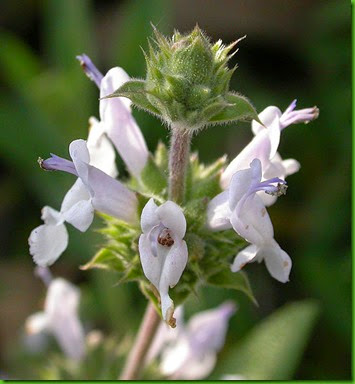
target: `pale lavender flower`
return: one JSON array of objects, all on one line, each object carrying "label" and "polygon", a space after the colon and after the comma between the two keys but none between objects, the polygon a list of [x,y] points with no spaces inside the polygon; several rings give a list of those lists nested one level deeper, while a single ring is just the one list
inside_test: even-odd
[{"label": "pale lavender flower", "polygon": [[[152,343],[160,345],[160,353],[161,357],[159,366],[162,374],[174,380],[198,380],[207,377],[212,371],[216,363],[217,358],[217,354],[222,348],[224,344],[229,320],[236,310],[235,304],[229,301],[214,309],[201,312],[192,317],[186,326],[180,318],[176,329],[163,328]],[[156,350],[154,356],[158,355]]]},{"label": "pale lavender flower", "polygon": [[126,82],[130,79],[126,72],[120,67],[116,67],[109,70],[104,77],[86,55],[77,56],[85,72],[90,79],[94,81],[100,90],[100,123],[103,129],[114,144],[118,152],[122,158],[131,174],[138,178],[148,159],[148,150],[143,135],[134,118],[131,112],[131,102],[129,99],[120,97],[115,98],[103,99],[106,96],[110,95]]},{"label": "pale lavender flower", "polygon": [[[86,231],[93,221],[94,209],[129,222],[137,222],[136,212],[137,200],[134,193],[130,191],[118,181],[111,177],[117,175],[117,169],[115,163],[115,155],[112,146],[103,133],[99,125],[91,119],[92,124],[87,143],[83,140],[76,140],[69,146],[73,161],[66,160],[54,155],[49,159],[40,162],[43,169],[54,170],[61,170],[76,175],[78,179],[64,197],[60,212],[45,206],[42,211],[42,218],[44,224],[34,229],[29,238],[30,252],[34,260],[38,265],[45,266],[53,264],[64,251],[68,243],[68,234],[64,223],[68,222],[81,231]],[[97,165],[100,169],[92,165]]]},{"label": "pale lavender flower", "polygon": [[56,278],[49,282],[43,312],[38,312],[32,315],[26,320],[25,329],[29,335],[36,335],[46,333],[52,334],[55,338],[66,356],[75,360],[81,360],[85,355],[85,337],[83,328],[78,315],[78,309],[80,298],[80,293],[79,289],[64,279],[60,278]]},{"label": "pale lavender flower", "polygon": [[139,248],[140,258],[144,273],[147,278],[156,288],[160,292],[162,316],[164,320],[173,327],[174,325],[174,304],[168,293],[170,287],[174,287],[178,282],[186,266],[188,257],[188,252],[186,243],[183,239],[186,231],[186,221],[181,208],[172,201],[168,201],[158,207],[155,203],[153,199],[150,199],[142,211],[141,220],[141,226],[143,234],[139,237]]},{"label": "pale lavender flower", "polygon": [[272,195],[278,196],[285,193],[286,188],[285,181],[277,178],[261,181],[262,175],[261,163],[259,159],[255,159],[250,163],[250,168],[239,171],[233,176],[228,190],[223,192],[210,201],[207,212],[207,225],[212,231],[221,230],[233,227],[236,232],[247,241],[252,244],[237,254],[232,267],[232,272],[237,272],[243,268],[249,262],[264,260],[270,275],[281,282],[287,282],[292,264],[290,257],[280,247],[274,239],[274,233],[272,223],[262,200],[257,194],[258,191],[262,191]]},{"label": "pale lavender flower", "polygon": [[[253,159],[257,158],[261,161],[263,172],[263,179],[278,177],[283,179],[299,170],[300,165],[296,160],[292,159],[283,160],[277,152],[280,141],[281,131],[289,125],[303,122],[307,123],[317,118],[320,112],[317,107],[295,110],[296,106],[296,100],[294,100],[283,114],[276,106],[270,106],[263,110],[258,116],[264,126],[253,120],[252,123],[252,130],[255,136],[251,141],[228,166],[221,175],[221,185],[224,190],[228,187],[232,177],[236,172],[247,168]],[[276,201],[276,197],[263,194],[259,194],[267,207]]]}]

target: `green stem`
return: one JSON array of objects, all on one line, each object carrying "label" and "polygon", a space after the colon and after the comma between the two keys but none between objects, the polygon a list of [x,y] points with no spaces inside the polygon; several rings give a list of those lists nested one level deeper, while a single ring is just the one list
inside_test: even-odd
[{"label": "green stem", "polygon": [[189,131],[178,125],[172,125],[172,130],[170,150],[169,161],[169,199],[178,203],[182,203],[184,199],[185,189],[186,170],[188,165],[191,135]]}]

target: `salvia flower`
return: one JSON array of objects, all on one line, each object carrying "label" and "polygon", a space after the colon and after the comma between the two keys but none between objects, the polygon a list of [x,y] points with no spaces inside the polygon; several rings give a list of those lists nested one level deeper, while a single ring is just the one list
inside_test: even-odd
[{"label": "salvia flower", "polygon": [[262,172],[261,161],[255,158],[250,164],[250,168],[239,171],[233,176],[229,188],[211,200],[208,206],[208,219],[207,223],[210,229],[215,230],[221,230],[233,227],[238,234],[247,241],[252,244],[237,254],[232,267],[232,271],[237,272],[243,268],[249,262],[264,260],[270,275],[281,282],[287,282],[292,264],[289,256],[280,247],[274,239],[274,233],[272,223],[262,200],[256,193],[262,191],[272,195],[278,196],[285,193],[286,189],[285,181],[277,178],[261,181],[262,177]]},{"label": "salvia flower", "polygon": [[163,319],[174,328],[176,320],[173,318],[174,308],[174,304],[168,293],[169,289],[175,286],[178,282],[186,266],[188,258],[188,252],[186,243],[183,239],[186,232],[186,221],[181,208],[175,203],[171,201],[167,201],[158,207],[155,203],[151,198],[142,210],[141,221],[142,234],[139,239],[139,248],[140,258],[144,274],[159,292],[161,301],[161,307]]},{"label": "salvia flower", "polygon": [[30,316],[26,321],[25,328],[30,335],[45,332],[53,335],[67,357],[76,360],[81,360],[85,355],[85,337],[84,330],[78,315],[78,310],[80,299],[80,293],[79,289],[64,279],[60,278],[55,278],[49,283],[43,312],[38,312]]},{"label": "salvia flower", "polygon": [[[64,224],[68,222],[81,231],[86,231],[93,221],[94,209],[129,222],[137,222],[136,212],[137,200],[134,193],[130,191],[122,184],[109,175],[117,176],[113,147],[103,135],[100,127],[94,119],[87,143],[83,140],[77,140],[71,143],[69,150],[73,161],[66,160],[55,155],[46,160],[41,160],[41,167],[47,170],[61,170],[76,175],[78,179],[64,197],[60,212],[45,206],[42,211],[42,218],[44,224],[34,229],[31,233],[29,238],[30,252],[35,262],[42,267],[53,264],[66,248],[68,243],[68,234]],[[91,154],[94,161],[101,169],[91,165]]]},{"label": "salvia flower", "polygon": [[193,316],[185,326],[181,318],[175,330],[169,329],[162,324],[163,332],[160,329],[153,344],[157,342],[156,339],[160,338],[159,342],[161,350],[160,369],[163,374],[171,379],[178,380],[198,380],[207,377],[212,371],[216,363],[217,358],[217,354],[222,348],[224,344],[230,317],[235,313],[236,309],[235,304],[231,302],[227,302],[214,309],[201,312]]},{"label": "salvia flower", "polygon": [[[247,168],[253,159],[257,158],[261,161],[263,172],[263,178],[266,179],[277,177],[284,179],[288,176],[298,171],[301,165],[295,160],[291,159],[283,160],[277,152],[280,141],[281,131],[289,125],[303,122],[307,123],[317,118],[320,112],[317,107],[295,110],[296,106],[296,100],[294,100],[283,114],[276,106],[270,106],[265,109],[258,115],[259,119],[265,126],[254,120],[252,122],[252,130],[255,136],[252,140],[238,155],[229,165],[221,175],[221,185],[223,189],[227,189],[234,173],[240,170]],[[264,194],[262,197],[266,205],[270,205],[275,202],[276,197],[271,197]]]},{"label": "salvia flower", "polygon": [[112,93],[124,84],[130,79],[127,73],[120,67],[115,67],[109,70],[105,76],[98,70],[87,55],[82,55],[77,57],[88,77],[93,80],[100,90],[100,122],[102,129],[108,136],[115,146],[118,152],[132,175],[138,178],[148,159],[148,150],[143,135],[134,118],[131,112],[131,100],[122,97],[111,99],[104,99],[104,97]]},{"label": "salvia flower", "polygon": [[69,151],[72,161],[64,159],[55,155],[45,160],[41,161],[41,167],[46,170],[58,170],[71,173],[78,177],[85,188],[86,193],[80,196],[73,191],[72,196],[67,196],[71,203],[75,203],[72,207],[76,214],[71,217],[71,212],[66,214],[66,221],[73,223],[74,226],[85,229],[90,225],[93,219],[93,213],[94,209],[125,221],[132,223],[136,222],[136,218],[137,199],[134,193],[117,180],[108,175],[104,172],[90,164],[90,155],[87,146],[86,141],[79,139],[72,142],[69,147]]}]

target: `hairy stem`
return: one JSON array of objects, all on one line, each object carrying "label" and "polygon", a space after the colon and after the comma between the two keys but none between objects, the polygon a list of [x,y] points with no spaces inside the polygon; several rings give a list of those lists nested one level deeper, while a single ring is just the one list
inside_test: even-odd
[{"label": "hairy stem", "polygon": [[122,373],[119,380],[138,380],[141,369],[144,367],[144,360],[160,322],[160,318],[155,309],[152,303],[149,303],[146,309],[146,311],[139,330],[137,335],[135,341],[134,345],[129,354]]},{"label": "hairy stem", "polygon": [[191,135],[189,131],[180,126],[176,126],[172,125],[172,131],[169,161],[169,199],[178,203],[182,203],[184,199],[186,171],[189,157]]}]

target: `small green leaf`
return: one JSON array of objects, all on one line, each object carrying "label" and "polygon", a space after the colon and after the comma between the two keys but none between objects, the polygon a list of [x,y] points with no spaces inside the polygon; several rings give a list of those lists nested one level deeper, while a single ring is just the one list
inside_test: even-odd
[{"label": "small green leaf", "polygon": [[205,224],[206,220],[206,210],[209,199],[205,197],[201,198],[188,201],[184,208],[184,212],[187,224],[188,231],[193,232],[199,229]]},{"label": "small green leaf", "polygon": [[125,83],[113,93],[103,98],[124,97],[129,98],[136,107],[142,109],[155,115],[160,116],[160,112],[151,104],[147,97],[147,92],[145,89],[145,80],[138,80],[130,80]]},{"label": "small green leaf", "polygon": [[309,300],[288,304],[275,312],[256,326],[245,338],[240,344],[229,350],[228,356],[223,365],[223,373],[244,375],[249,380],[291,380],[298,365],[309,338],[320,308],[316,302]]},{"label": "small green leaf", "polygon": [[167,187],[167,179],[163,172],[161,171],[155,163],[153,157],[149,156],[147,163],[141,173],[141,181],[147,191],[152,194],[161,194]]},{"label": "small green leaf", "polygon": [[223,270],[207,278],[207,284],[221,288],[227,288],[236,290],[241,291],[247,295],[253,302],[254,304],[258,305],[258,304],[254,296],[247,275],[243,271],[236,273],[231,272],[229,264],[228,266],[227,264]]},{"label": "small green leaf", "polygon": [[249,120],[256,119],[259,123],[259,119],[256,111],[248,99],[241,95],[236,93],[229,92],[226,97],[228,104],[222,111],[210,118],[208,124],[221,123],[225,123],[234,122],[240,120]]},{"label": "small green leaf", "polygon": [[158,166],[161,171],[161,172],[166,173],[168,172],[168,164],[169,158],[168,160],[169,154],[166,145],[160,141],[159,140],[154,156],[156,165]]},{"label": "small green leaf", "polygon": [[99,251],[89,262],[79,269],[86,270],[94,268],[104,269],[122,272],[125,270],[124,264],[121,258],[113,251],[109,249],[105,248]]}]

